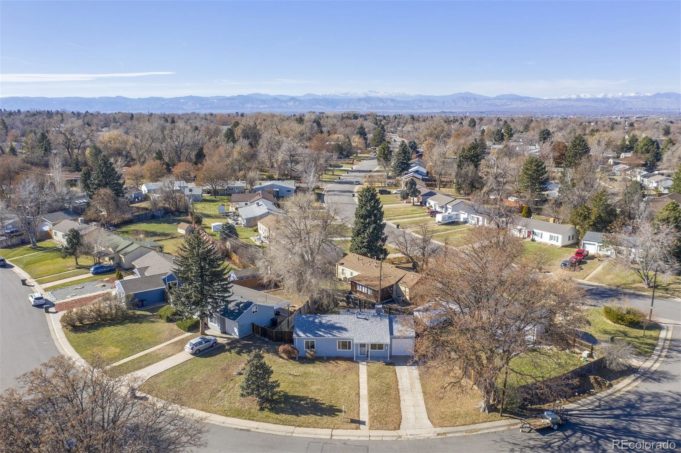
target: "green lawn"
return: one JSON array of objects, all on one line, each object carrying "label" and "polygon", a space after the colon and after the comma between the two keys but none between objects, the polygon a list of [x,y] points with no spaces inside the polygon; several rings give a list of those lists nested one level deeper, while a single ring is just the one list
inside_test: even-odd
[{"label": "green lawn", "polygon": [[[67,282],[51,286],[47,286],[46,290],[51,291],[68,287],[81,285],[84,283],[96,281],[113,280],[115,277],[115,273],[109,273],[111,274],[97,275],[89,275],[77,280]],[[127,271],[123,271],[123,276],[131,274]],[[41,281],[40,283],[46,283]]]},{"label": "green lawn", "polygon": [[45,240],[47,241],[38,242],[36,247],[34,248],[29,245],[7,248],[0,248],[0,256],[10,260],[16,258],[41,251],[53,250],[58,248],[58,244],[51,240]]},{"label": "green lawn", "polygon": [[[197,409],[222,415],[264,422],[309,427],[356,429],[359,427],[350,419],[358,419],[359,412],[358,379],[358,365],[350,361],[326,361],[322,360],[301,362],[285,360],[274,353],[275,345],[257,340],[252,343],[242,340],[229,342],[225,349],[194,358],[151,378],[142,386],[141,390],[155,396]],[[249,354],[255,348],[264,348],[267,363],[273,368],[273,378],[280,383],[280,396],[271,408],[259,411],[255,402],[250,398],[241,398],[240,393],[240,384],[243,378],[241,372]]]},{"label": "green lawn", "polygon": [[208,217],[224,219],[224,216],[219,213],[218,208],[221,204],[225,204],[225,209],[229,209],[230,203],[230,196],[205,196],[202,201],[193,203],[194,211],[205,217]]},{"label": "green lawn", "polygon": [[396,194],[388,194],[384,195],[379,195],[379,198],[382,204],[386,205],[387,204],[392,204],[403,203],[403,200],[401,200],[400,195]]},{"label": "green lawn", "polygon": [[195,334],[175,341],[152,352],[146,354],[117,366],[108,369],[107,374],[114,376],[121,376],[144,368],[176,354],[182,351],[187,342],[199,335]]},{"label": "green lawn", "polygon": [[399,430],[401,421],[401,410],[398,383],[394,366],[376,362],[367,364],[369,407],[369,428],[375,430]]},{"label": "green lawn", "polygon": [[471,240],[470,239],[471,234],[474,227],[466,226],[466,228],[456,228],[451,231],[442,233],[444,232],[437,233],[433,235],[433,239],[447,244],[448,245],[454,247],[458,247],[470,244]]},{"label": "green lawn", "polygon": [[[36,253],[25,254],[17,258],[12,259],[13,263],[28,273],[32,278],[37,279],[42,283],[49,281],[53,281],[74,276],[88,273],[90,268],[94,263],[93,257],[83,256],[79,259],[79,265],[77,268],[73,257],[63,257],[61,251],[57,248],[49,248]],[[50,276],[54,277],[50,279],[44,279]]]},{"label": "green lawn", "polygon": [[[511,388],[536,382],[564,374],[577,367],[582,364],[581,359],[578,354],[568,351],[564,351],[551,348],[546,348],[528,352],[512,359],[509,366],[510,370],[508,376],[508,386]],[[503,380],[503,375],[500,375],[497,383],[502,386]]]},{"label": "green lawn", "polygon": [[654,351],[661,330],[659,325],[655,324],[648,326],[645,337],[643,329],[632,328],[612,323],[603,314],[603,308],[591,308],[586,313],[589,324],[589,326],[586,330],[600,341],[605,343],[609,342],[613,336],[618,340],[623,340],[629,343],[638,354],[645,356],[649,355]]},{"label": "green lawn", "polygon": [[[83,276],[83,278],[88,278],[89,272],[89,267],[94,264],[94,260],[85,259],[85,261],[82,256],[79,260],[79,265],[83,265],[86,263],[90,263],[85,267],[79,268],[61,273],[57,274],[50,275],[36,279],[37,283],[44,284],[49,283],[68,278],[79,276]],[[99,279],[106,277],[106,275],[98,275]]]},{"label": "green lawn", "polygon": [[384,218],[387,220],[392,220],[400,218],[421,216],[430,218],[424,208],[420,206],[413,206],[408,204],[401,206],[390,206],[384,207]]},{"label": "green lawn", "polygon": [[133,239],[141,241],[152,241],[162,246],[165,253],[175,254],[177,250],[183,241],[184,236],[177,231],[177,227],[178,223],[187,221],[187,218],[166,218],[164,219],[154,220],[126,225],[116,231],[123,236],[127,236]]},{"label": "green lawn", "polygon": [[76,351],[88,362],[93,362],[98,358],[105,364],[110,364],[169,340],[183,333],[175,324],[163,321],[154,313],[147,311],[134,311],[131,319],[125,321],[91,326],[86,328],[73,330],[64,329],[67,338]]}]

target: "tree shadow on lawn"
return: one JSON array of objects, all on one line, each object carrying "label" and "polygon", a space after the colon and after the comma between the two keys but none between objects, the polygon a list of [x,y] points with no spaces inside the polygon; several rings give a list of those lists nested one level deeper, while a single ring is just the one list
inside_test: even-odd
[{"label": "tree shadow on lawn", "polygon": [[334,417],[342,413],[342,409],[334,405],[329,404],[312,397],[291,394],[286,392],[280,391],[276,398],[271,404],[268,410],[273,413],[282,415],[303,416]]},{"label": "tree shadow on lawn", "polygon": [[70,331],[76,333],[83,333],[99,329],[104,327],[119,326],[130,324],[149,324],[155,319],[149,314],[137,314],[133,313],[128,317],[124,319],[111,321],[99,322],[97,323],[73,327]]}]

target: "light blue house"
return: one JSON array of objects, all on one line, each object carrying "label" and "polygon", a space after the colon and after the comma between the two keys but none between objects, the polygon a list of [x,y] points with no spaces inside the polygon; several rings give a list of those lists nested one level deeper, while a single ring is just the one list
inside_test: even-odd
[{"label": "light blue house", "polygon": [[413,316],[386,315],[378,306],[376,311],[362,311],[323,315],[301,315],[296,317],[293,335],[294,345],[299,352],[299,357],[345,358],[356,360],[373,360],[386,361],[394,357],[413,357],[415,338]]},{"label": "light blue house", "polygon": [[253,334],[253,324],[263,327],[273,327],[278,314],[285,311],[290,302],[267,293],[238,285],[232,285],[232,299],[218,312],[210,316],[208,322],[209,328],[214,329],[237,338],[242,338]]}]

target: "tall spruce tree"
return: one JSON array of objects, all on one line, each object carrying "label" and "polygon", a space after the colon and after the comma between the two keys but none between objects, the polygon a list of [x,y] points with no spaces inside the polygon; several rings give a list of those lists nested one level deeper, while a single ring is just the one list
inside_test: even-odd
[{"label": "tall spruce tree", "polygon": [[374,130],[371,137],[370,143],[372,147],[378,147],[385,142],[385,128],[383,124],[379,124]]},{"label": "tall spruce tree", "polygon": [[89,165],[85,168],[81,174],[81,184],[86,193],[91,197],[100,189],[105,188],[109,189],[118,197],[124,196],[124,188],[121,175],[117,172],[110,159],[105,155],[97,147],[93,147],[90,151]]},{"label": "tall spruce tree", "polygon": [[212,314],[220,310],[229,300],[232,294],[231,289],[231,284],[228,279],[229,268],[225,263],[215,246],[198,228],[186,234],[185,239],[178,252],[173,271],[179,282],[178,286],[171,291],[171,304],[181,313],[185,316],[193,316],[199,318],[201,334],[205,333],[205,320]]},{"label": "tall spruce tree", "polygon": [[412,204],[414,203],[414,199],[419,196],[421,192],[418,188],[416,182],[413,178],[409,178],[405,184],[405,185],[404,189],[402,193],[406,193],[407,197],[411,198]]},{"label": "tall spruce tree", "polygon": [[394,176],[397,177],[402,175],[409,170],[410,166],[411,155],[411,151],[405,141],[402,141],[399,146],[397,151],[394,155],[392,161],[392,171]]},{"label": "tall spruce tree", "polygon": [[352,233],[352,237],[350,249],[351,252],[376,259],[384,259],[387,255],[387,251],[384,246],[386,238],[384,234],[385,224],[383,220],[383,211],[381,202],[375,189],[371,187],[365,187],[358,192],[358,204],[355,214],[355,220]]},{"label": "tall spruce tree", "polygon": [[679,166],[679,167],[674,174],[672,178],[673,180],[672,187],[671,185],[670,191],[676,193],[681,193],[681,166]]},{"label": "tall spruce tree", "polygon": [[278,381],[272,379],[273,372],[271,367],[266,363],[261,352],[256,350],[249,358],[246,364],[243,380],[240,387],[242,397],[254,397],[257,402],[259,410],[265,409],[277,396],[279,385]]},{"label": "tall spruce tree", "polygon": [[582,158],[590,153],[590,148],[587,141],[583,135],[579,134],[573,137],[568,146],[564,162],[566,166],[571,167],[575,167],[579,163]]},{"label": "tall spruce tree", "polygon": [[84,245],[82,237],[79,231],[72,228],[67,233],[65,237],[66,241],[64,247],[63,245],[62,251],[65,256],[73,256],[75,261],[75,265],[78,266],[78,259],[82,251]]},{"label": "tall spruce tree", "polygon": [[521,189],[533,200],[537,195],[546,190],[546,186],[548,182],[548,175],[546,167],[543,161],[539,158],[535,156],[528,156],[524,163],[520,174],[519,181]]}]

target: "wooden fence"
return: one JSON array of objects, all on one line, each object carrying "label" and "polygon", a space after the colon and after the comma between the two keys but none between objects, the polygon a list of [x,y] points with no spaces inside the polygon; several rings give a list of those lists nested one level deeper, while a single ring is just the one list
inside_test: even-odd
[{"label": "wooden fence", "polygon": [[262,337],[274,342],[285,343],[293,343],[293,332],[290,330],[281,330],[271,329],[266,327],[262,327],[252,323],[252,329],[254,334],[258,336]]}]

